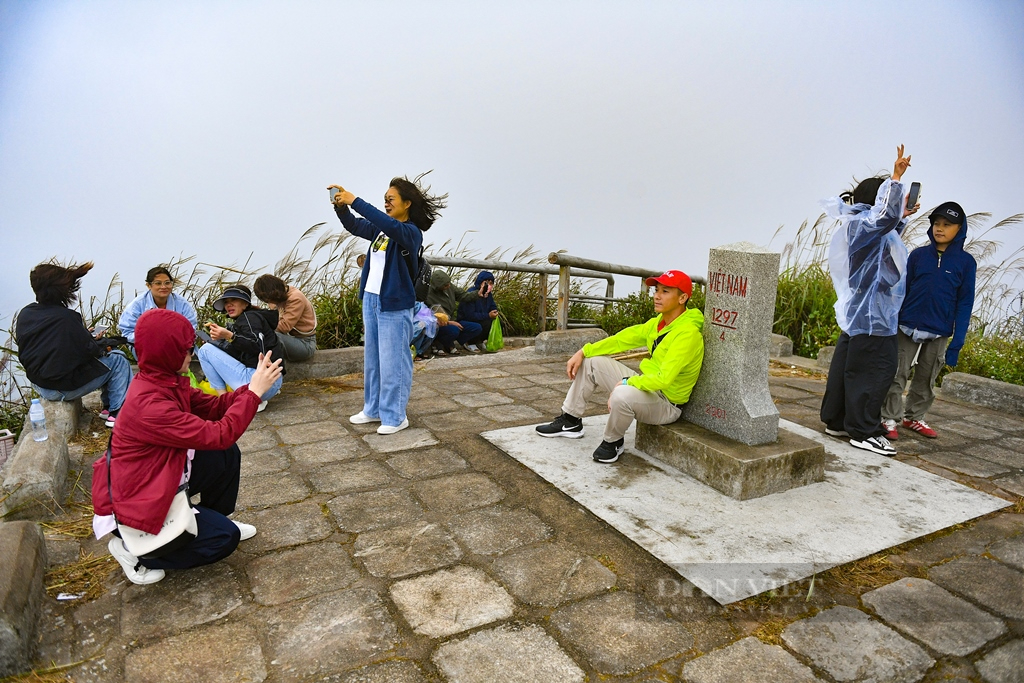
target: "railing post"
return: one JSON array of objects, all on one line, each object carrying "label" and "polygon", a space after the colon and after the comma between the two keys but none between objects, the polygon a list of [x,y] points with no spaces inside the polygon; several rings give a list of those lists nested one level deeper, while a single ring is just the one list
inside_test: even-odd
[{"label": "railing post", "polygon": [[568,329],[569,307],[570,281],[569,266],[559,266],[559,277],[558,294],[556,330],[563,331]]},{"label": "railing post", "polygon": [[[614,298],[614,279],[609,279],[606,284],[606,288],[605,297],[610,298],[608,299]],[[609,301],[604,304],[604,311],[606,314],[610,312],[612,304],[613,303]]]},{"label": "railing post", "polygon": [[546,273],[538,273],[539,303],[538,318],[539,326],[538,333],[546,331],[547,319],[547,304],[548,282]]}]

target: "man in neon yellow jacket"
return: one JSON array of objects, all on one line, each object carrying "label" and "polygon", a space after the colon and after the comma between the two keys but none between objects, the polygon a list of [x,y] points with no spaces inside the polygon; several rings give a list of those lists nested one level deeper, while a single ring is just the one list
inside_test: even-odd
[{"label": "man in neon yellow jacket", "polygon": [[[656,287],[653,297],[655,310],[659,315],[642,324],[629,327],[599,342],[586,345],[567,361],[567,374],[573,381],[562,407],[562,414],[552,422],[535,428],[541,436],[579,438],[583,436],[582,418],[588,398],[598,388],[610,393],[608,402],[609,416],[602,442],[593,455],[595,462],[614,463],[623,450],[624,434],[634,419],[649,424],[667,424],[678,420],[700,372],[703,356],[703,314],[697,309],[685,309],[692,292],[692,281],[683,271],[671,270],[656,278],[648,278],[645,285]],[[640,375],[625,365],[605,356],[643,346],[648,347],[651,357],[640,362]]]}]

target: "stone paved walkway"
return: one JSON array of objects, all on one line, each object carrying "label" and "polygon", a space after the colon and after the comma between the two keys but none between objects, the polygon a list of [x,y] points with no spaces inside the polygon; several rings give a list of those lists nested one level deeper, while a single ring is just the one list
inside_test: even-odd
[{"label": "stone paved walkway", "polygon": [[[565,389],[564,358],[538,358],[530,348],[481,357],[437,359],[417,369],[409,412],[412,428],[388,438],[346,420],[362,406],[359,376],[314,383],[289,383],[243,437],[243,474],[237,519],[258,525],[259,534],[219,565],[174,574],[148,588],[127,584],[118,568],[102,598],[86,604],[48,601],[40,663],[87,661],[69,671],[74,681],[334,681],[338,682],[783,681],[1021,681],[1024,660],[1024,504],[1010,508],[794,585],[723,608],[571,500],[479,437],[480,431],[541,421],[558,413]],[[897,444],[901,460],[1013,501],[1024,495],[1024,421],[983,409],[938,401],[930,417],[941,438],[932,441],[904,431]],[[824,378],[776,366],[770,384],[782,417],[815,428]],[[105,543],[48,538],[51,563],[68,562],[80,549],[105,555]],[[605,410],[599,399],[587,414]]]}]

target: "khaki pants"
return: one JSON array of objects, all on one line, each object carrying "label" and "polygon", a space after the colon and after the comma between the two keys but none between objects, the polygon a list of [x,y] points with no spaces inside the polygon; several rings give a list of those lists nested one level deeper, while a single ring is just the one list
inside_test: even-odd
[{"label": "khaki pants", "polygon": [[[944,365],[945,352],[948,342],[948,337],[942,337],[923,342],[915,342],[900,330],[898,336],[898,368],[882,407],[882,419],[898,421],[904,418],[911,420],[922,420],[934,401],[935,397],[934,386],[939,373]],[[904,405],[903,392],[906,386],[912,367],[915,375],[910,381],[910,388]],[[911,365],[916,358],[916,365]]]},{"label": "khaki pants", "polygon": [[623,378],[638,374],[620,362],[601,356],[584,359],[562,406],[563,412],[576,417],[582,417],[586,409],[586,402],[597,388],[610,392],[610,412],[603,438],[605,442],[615,442],[622,438],[634,419],[644,423],[658,425],[675,422],[681,416],[681,409],[672,404],[659,392],[648,392],[621,383]]}]

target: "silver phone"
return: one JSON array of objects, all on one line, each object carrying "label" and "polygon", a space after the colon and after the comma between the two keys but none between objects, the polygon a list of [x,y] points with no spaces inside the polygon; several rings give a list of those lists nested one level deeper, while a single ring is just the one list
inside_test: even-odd
[{"label": "silver phone", "polygon": [[333,201],[335,197],[340,191],[338,188],[330,188],[329,193],[330,191],[330,199]]}]

